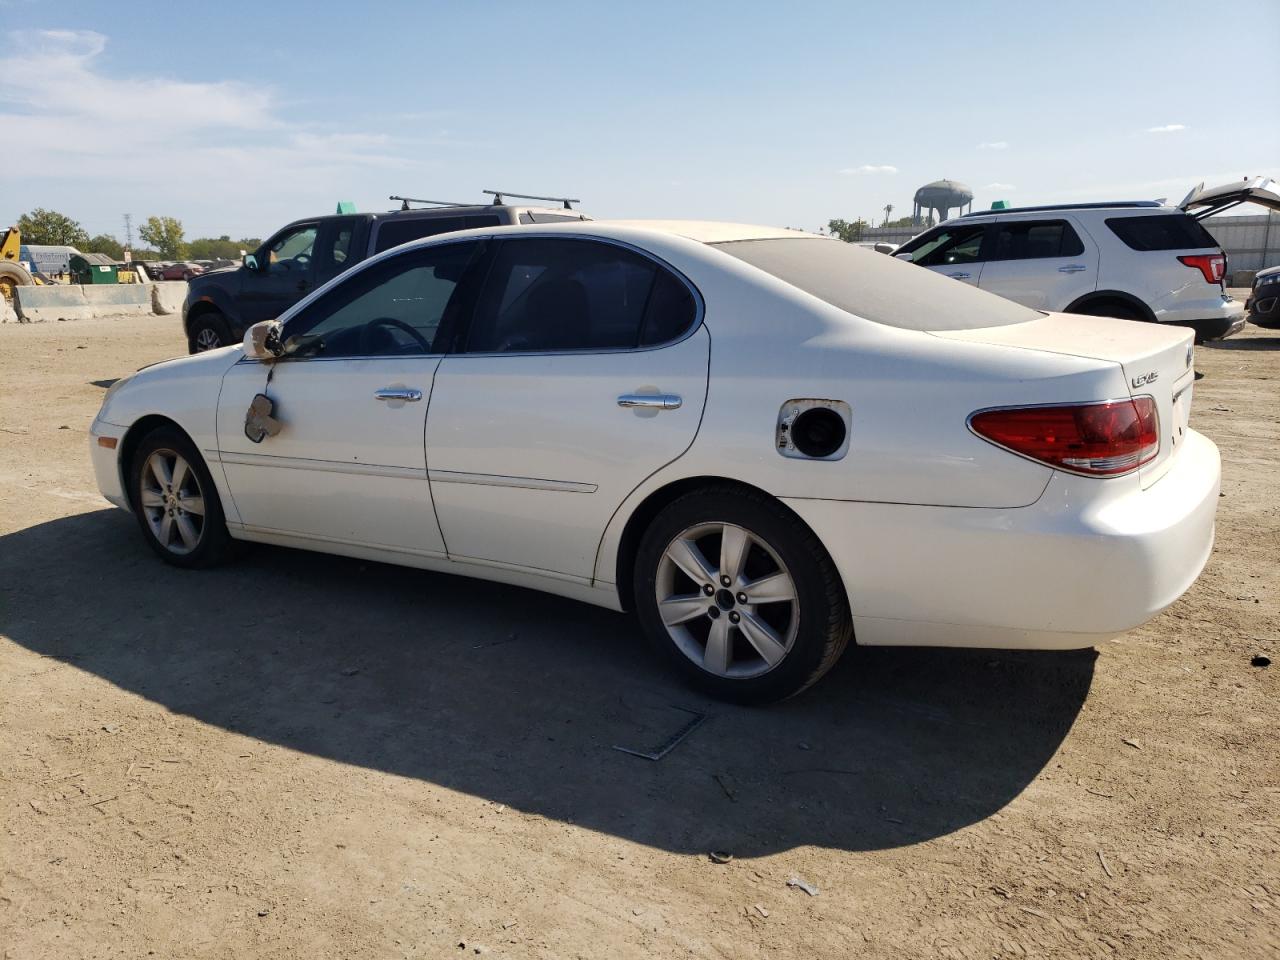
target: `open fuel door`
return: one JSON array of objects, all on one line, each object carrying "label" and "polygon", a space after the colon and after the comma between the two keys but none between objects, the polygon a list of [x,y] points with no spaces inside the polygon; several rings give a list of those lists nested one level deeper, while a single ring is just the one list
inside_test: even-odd
[{"label": "open fuel door", "polygon": [[1194,188],[1178,206],[1198,221],[1207,217],[1243,203],[1254,203],[1280,213],[1280,185],[1273,179],[1261,177],[1206,189],[1203,183]]}]

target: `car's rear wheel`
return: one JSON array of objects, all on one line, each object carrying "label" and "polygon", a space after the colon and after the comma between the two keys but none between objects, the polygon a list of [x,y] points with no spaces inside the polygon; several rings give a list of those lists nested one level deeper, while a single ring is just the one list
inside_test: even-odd
[{"label": "car's rear wheel", "polygon": [[194,445],[176,428],[160,427],[142,439],[133,454],[129,473],[131,499],[139,525],[148,544],[165,561],[184,568],[203,568],[217,565],[227,559],[232,545],[218,495],[208,470]]},{"label": "car's rear wheel", "polygon": [[206,311],[190,322],[189,350],[192,354],[231,345],[232,338],[226,318],[219,311]]},{"label": "car's rear wheel", "polygon": [[770,702],[796,694],[815,682],[834,664],[847,645],[852,632],[847,601],[833,562],[813,533],[779,503],[759,494],[730,487],[694,491],[672,502],[655,518],[641,540],[635,571],[635,595],[639,615],[648,637],[690,681],[713,696],[742,703]]}]

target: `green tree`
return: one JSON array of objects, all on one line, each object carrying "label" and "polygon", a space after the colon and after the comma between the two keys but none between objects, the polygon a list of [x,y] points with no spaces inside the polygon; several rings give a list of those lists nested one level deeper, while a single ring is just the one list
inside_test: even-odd
[{"label": "green tree", "polygon": [[854,242],[862,239],[865,230],[869,229],[870,225],[864,220],[860,218],[851,223],[842,219],[833,219],[829,221],[827,226],[830,234],[845,242]]},{"label": "green tree", "polygon": [[56,245],[79,246],[88,242],[89,238],[87,233],[79,223],[63,214],[42,208],[36,208],[28,214],[24,214],[19,217],[16,225],[21,234],[23,243],[41,245]]},{"label": "green tree", "polygon": [[189,257],[196,260],[215,259],[240,259],[240,250],[253,251],[261,242],[245,240],[237,241],[231,240],[228,234],[217,238],[201,238],[193,239],[189,244]]},{"label": "green tree", "polygon": [[89,239],[83,246],[83,252],[95,252],[104,254],[117,261],[123,261],[124,247],[114,236],[103,234],[99,234]]},{"label": "green tree", "polygon": [[139,228],[139,234],[142,240],[158,250],[163,258],[177,260],[186,257],[187,245],[184,241],[184,231],[181,221],[171,217],[150,216]]}]

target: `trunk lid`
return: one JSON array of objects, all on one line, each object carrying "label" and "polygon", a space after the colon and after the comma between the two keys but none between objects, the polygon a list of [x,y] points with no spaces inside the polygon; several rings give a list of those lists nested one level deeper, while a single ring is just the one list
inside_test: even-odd
[{"label": "trunk lid", "polygon": [[[1092,316],[1051,313],[1029,322],[993,327],[932,333],[939,338],[1020,348],[1114,362],[1121,366],[1130,396],[1150,395],[1157,403],[1161,441],[1159,455],[1139,470],[1143,487],[1150,486],[1168,470],[1188,428],[1194,373],[1192,359],[1194,332],[1186,328]],[[1078,401],[1111,400],[1119,398],[1081,396]]]},{"label": "trunk lid", "polygon": [[1280,211],[1280,185],[1273,179],[1261,177],[1206,189],[1203,183],[1192,189],[1178,206],[1196,219],[1200,220],[1245,202],[1255,203],[1270,210]]}]

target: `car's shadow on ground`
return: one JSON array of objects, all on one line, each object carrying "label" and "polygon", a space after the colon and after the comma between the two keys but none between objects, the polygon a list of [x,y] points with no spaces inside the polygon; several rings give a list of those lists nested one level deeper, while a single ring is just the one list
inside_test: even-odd
[{"label": "car's shadow on ground", "polygon": [[1234,338],[1208,342],[1202,345],[1213,349],[1255,351],[1264,351],[1280,349],[1280,337],[1249,337],[1247,338]]},{"label": "car's shadow on ground", "polygon": [[[1027,786],[1057,750],[1089,692],[1095,652],[1050,654],[924,650],[853,650],[821,684],[792,701],[757,710],[712,703],[686,691],[645,647],[632,618],[538,593],[467,579],[282,549],[258,548],[235,565],[208,572],[185,572],[164,565],[144,547],[130,517],[106,510],[57,520],[0,537],[0,632],[35,652],[59,658],[166,707],[238,733],[334,760],[424,780],[541,815],[673,851],[760,855],[805,844],[853,850],[893,847],[946,834],[993,814]],[[611,750],[615,744],[652,750],[686,720],[672,705],[707,711],[711,718],[659,763]]]}]

